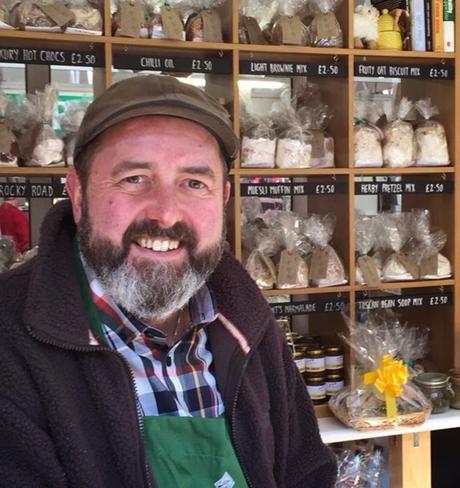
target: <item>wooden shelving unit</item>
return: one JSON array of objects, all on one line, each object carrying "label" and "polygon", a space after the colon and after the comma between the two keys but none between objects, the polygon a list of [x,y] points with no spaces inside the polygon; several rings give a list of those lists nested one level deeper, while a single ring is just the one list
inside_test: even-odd
[{"label": "wooden shelving unit", "polygon": [[[449,66],[456,74],[460,68],[459,53],[415,52],[400,52],[353,49],[353,1],[343,2],[337,14],[344,33],[345,47],[341,49],[238,44],[238,0],[228,1],[224,17],[224,43],[195,43],[184,41],[118,38],[110,36],[110,0],[104,0],[105,33],[101,36],[89,36],[0,30],[0,47],[34,49],[97,52],[99,61],[94,66],[94,91],[95,95],[112,85],[114,55],[228,59],[227,73],[207,73],[214,95],[223,95],[230,107],[235,131],[240,132],[238,82],[240,78],[240,61],[303,63],[314,65],[325,63],[341,63],[347,73],[343,76],[311,77],[321,83],[327,103],[337,111],[329,129],[336,143],[336,168],[311,169],[271,169],[241,168],[238,159],[231,173],[234,190],[229,218],[233,232],[232,247],[237,258],[242,258],[240,204],[242,179],[254,176],[268,177],[273,176],[321,181],[331,178],[346,184],[347,191],[341,194],[312,196],[310,210],[318,213],[335,212],[339,218],[333,242],[344,261],[349,282],[345,285],[326,288],[314,288],[262,291],[265,297],[290,296],[296,300],[305,295],[310,300],[341,297],[352,313],[365,295],[372,298],[387,290],[401,294],[402,298],[417,293],[450,294],[448,306],[404,308],[407,317],[425,323],[427,319],[433,331],[432,355],[443,368],[460,367],[460,286],[456,278],[460,275],[460,174],[458,167],[460,156],[460,112],[458,108],[460,96],[460,75],[452,79],[403,79],[400,87],[412,97],[431,96],[440,109],[440,121],[445,125],[450,151],[451,167],[373,168],[353,168],[353,116],[354,68],[356,63],[394,63],[412,66]],[[394,176],[426,180],[444,178],[454,183],[453,192],[446,194],[404,196],[404,208],[427,207],[432,211],[434,224],[443,228],[448,234],[448,244],[444,251],[451,261],[454,273],[453,279],[388,283],[384,283],[379,290],[354,284],[355,268],[354,215],[355,203],[355,184],[357,177]],[[0,177],[18,176],[48,178],[66,175],[67,168],[0,168]],[[312,330],[320,333],[326,330],[334,333],[342,327],[338,313],[321,313],[310,318]],[[400,441],[394,443],[402,457],[394,467],[403,470],[415,460],[414,449],[403,447]],[[415,484],[404,481],[394,487],[413,488],[429,486],[428,469],[420,465]],[[320,425],[325,428],[324,439],[333,443],[330,431],[337,427],[333,419],[322,419]],[[422,443],[424,462],[429,465],[429,434]],[[449,428],[460,425],[456,415],[453,420],[438,423],[436,428]],[[327,406],[316,408],[319,417],[328,416]],[[356,438],[351,430],[348,437],[343,429],[340,440]],[[395,431],[384,435],[402,435],[405,440],[410,433]],[[460,47],[460,36],[457,28],[456,45]],[[400,476],[392,475],[392,479],[404,479]],[[429,422],[425,430],[432,430]],[[425,431],[423,426],[416,431]]]}]

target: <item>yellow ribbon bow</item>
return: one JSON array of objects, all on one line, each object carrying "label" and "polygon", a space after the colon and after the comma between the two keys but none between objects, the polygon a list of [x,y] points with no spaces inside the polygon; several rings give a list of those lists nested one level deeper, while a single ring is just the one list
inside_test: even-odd
[{"label": "yellow ribbon bow", "polygon": [[387,418],[397,418],[396,398],[402,395],[402,386],[407,383],[409,375],[407,366],[400,360],[396,360],[389,354],[387,354],[381,359],[379,367],[375,370],[364,374],[364,385],[373,385],[377,392],[384,395],[386,404],[386,410]]}]

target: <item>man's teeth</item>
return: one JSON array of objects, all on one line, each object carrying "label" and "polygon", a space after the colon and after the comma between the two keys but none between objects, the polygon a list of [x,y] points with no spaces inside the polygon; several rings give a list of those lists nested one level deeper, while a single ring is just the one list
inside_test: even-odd
[{"label": "man's teeth", "polygon": [[143,238],[136,242],[142,247],[154,250],[155,251],[165,252],[171,250],[176,250],[179,246],[179,241],[175,240],[163,240]]}]

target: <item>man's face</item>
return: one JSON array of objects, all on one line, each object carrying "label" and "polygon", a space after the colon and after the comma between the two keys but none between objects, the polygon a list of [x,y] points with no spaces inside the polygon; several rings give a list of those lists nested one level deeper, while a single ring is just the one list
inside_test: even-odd
[{"label": "man's face", "polygon": [[221,256],[224,230],[224,205],[229,193],[228,183],[224,188],[223,168],[218,145],[214,137],[200,125],[179,118],[157,116],[135,118],[116,125],[101,136],[91,162],[87,186],[82,190],[75,174],[69,174],[68,185],[83,255],[113,299],[136,316],[145,320],[161,320],[185,304],[203,283],[215,267]]}]

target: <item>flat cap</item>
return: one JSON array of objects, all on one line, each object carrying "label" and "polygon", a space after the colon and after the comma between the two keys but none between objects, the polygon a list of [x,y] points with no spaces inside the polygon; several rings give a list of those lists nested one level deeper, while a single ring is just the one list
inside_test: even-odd
[{"label": "flat cap", "polygon": [[171,76],[155,75],[138,76],[121,81],[113,85],[93,101],[89,107],[82,121],[77,137],[74,152],[74,162],[86,146],[104,131],[121,122],[135,117],[153,115],[162,115],[183,118],[201,124],[217,139],[229,168],[236,156],[239,148],[239,142],[233,130],[229,114],[217,101],[200,89],[182,82]]}]

